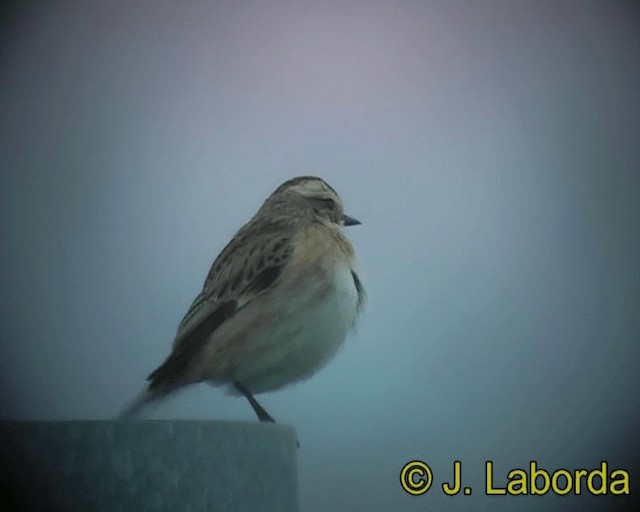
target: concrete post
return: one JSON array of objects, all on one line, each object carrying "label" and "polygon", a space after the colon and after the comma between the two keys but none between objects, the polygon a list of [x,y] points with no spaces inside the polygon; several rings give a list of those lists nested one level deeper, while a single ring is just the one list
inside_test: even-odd
[{"label": "concrete post", "polygon": [[0,479],[2,503],[10,506],[2,510],[93,511],[235,511],[298,511],[296,460],[297,454],[295,431],[289,427],[271,424],[211,421],[155,421],[129,421],[0,422]]}]

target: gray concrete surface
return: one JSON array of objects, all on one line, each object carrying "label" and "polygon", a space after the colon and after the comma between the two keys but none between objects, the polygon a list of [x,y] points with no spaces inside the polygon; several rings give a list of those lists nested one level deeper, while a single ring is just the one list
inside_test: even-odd
[{"label": "gray concrete surface", "polygon": [[3,510],[94,511],[294,511],[298,509],[296,462],[297,453],[295,432],[291,427],[256,423],[204,421],[59,421],[55,422],[0,422],[0,473]]}]

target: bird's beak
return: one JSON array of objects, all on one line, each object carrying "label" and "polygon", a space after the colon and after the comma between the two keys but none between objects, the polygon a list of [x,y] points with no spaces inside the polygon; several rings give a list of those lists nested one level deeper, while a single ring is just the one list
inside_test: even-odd
[{"label": "bird's beak", "polygon": [[345,214],[343,216],[343,225],[345,226],[349,226],[360,225],[361,223],[360,221],[355,218]]}]

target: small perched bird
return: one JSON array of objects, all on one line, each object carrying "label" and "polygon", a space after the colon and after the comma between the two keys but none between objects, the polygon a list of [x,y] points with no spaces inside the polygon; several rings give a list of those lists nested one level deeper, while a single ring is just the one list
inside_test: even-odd
[{"label": "small perched bird", "polygon": [[334,355],[353,325],[365,299],[365,293],[358,272],[354,249],[344,233],[343,227],[361,224],[357,219],[344,214],[341,199],[333,188],[318,177],[303,176],[287,180],[271,194],[251,220],[240,229],[215,260],[206,278],[202,292],[195,299],[179,325],[171,353],[163,363],[149,375],[147,388],[120,414],[123,419],[134,416],[143,406],[187,385],[204,382],[214,385],[228,385],[231,392],[245,396],[261,421],[275,421],[252,395],[278,389],[312,375]]}]

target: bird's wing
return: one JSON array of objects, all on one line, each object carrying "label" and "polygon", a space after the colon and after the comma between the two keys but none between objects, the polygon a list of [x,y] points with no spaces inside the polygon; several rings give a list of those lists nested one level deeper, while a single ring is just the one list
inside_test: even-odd
[{"label": "bird's wing", "polygon": [[[179,326],[172,352],[161,366],[148,376],[150,390],[169,390],[183,383],[183,377],[187,372],[191,363],[195,360],[211,334],[227,320],[239,312],[244,306],[273,285],[289,260],[292,252],[291,237],[282,232],[281,226],[263,225],[255,232],[247,224],[223,250],[213,264],[205,283],[204,289],[194,301]],[[259,244],[247,244],[247,240],[263,242]]]}]

